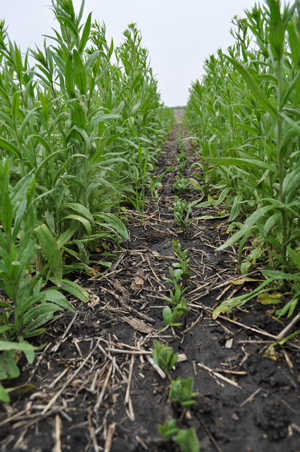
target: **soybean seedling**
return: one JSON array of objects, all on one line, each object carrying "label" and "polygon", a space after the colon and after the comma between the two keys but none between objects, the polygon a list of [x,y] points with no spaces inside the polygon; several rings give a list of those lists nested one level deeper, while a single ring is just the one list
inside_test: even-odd
[{"label": "soybean seedling", "polygon": [[182,452],[199,452],[200,448],[199,442],[194,429],[193,428],[187,429],[181,429],[177,426],[175,418],[170,421],[166,421],[164,425],[158,425],[159,430],[163,441],[168,441],[171,439],[179,444],[181,448]]},{"label": "soybean seedling", "polygon": [[184,316],[183,330],[186,326],[186,321],[188,313],[188,309],[186,300],[183,296],[180,302],[173,310],[169,307],[168,306],[163,309],[163,318],[166,323],[167,323],[167,327],[164,328],[160,331],[164,331],[169,327],[175,327],[183,325],[180,323],[175,323],[183,314]]},{"label": "soybean seedling", "polygon": [[166,421],[164,425],[158,425],[159,432],[160,432],[163,441],[167,441],[171,439],[176,435],[177,435],[180,429],[177,425],[175,419],[170,420],[172,421]]},{"label": "soybean seedling", "polygon": [[172,288],[169,292],[170,294],[170,298],[163,296],[165,300],[172,304],[176,306],[179,303],[182,296],[188,288],[186,288],[182,290],[182,283],[178,284],[181,278],[183,281],[182,274],[183,273],[181,268],[174,270],[170,267],[169,266],[169,271],[171,279],[164,277],[163,279],[166,281],[170,282],[174,287],[174,291]]},{"label": "soybean seedling", "polygon": [[173,266],[174,267],[178,270],[179,270],[180,278],[186,283],[187,280],[190,279],[191,275],[188,270],[188,264],[190,260],[191,259],[187,257],[187,249],[183,251],[181,251],[181,246],[178,239],[177,241],[174,240],[172,241],[173,245],[173,250],[174,254],[179,258],[180,263],[174,263]]},{"label": "soybean seedling", "polygon": [[180,429],[177,434],[173,437],[173,441],[177,442],[181,448],[182,452],[199,452],[200,448],[200,446],[199,441],[195,432],[194,428],[191,428],[187,429]]},{"label": "soybean seedling", "polygon": [[183,420],[188,409],[192,405],[196,403],[192,398],[198,394],[193,392],[194,378],[190,377],[186,379],[182,379],[180,376],[176,380],[172,380],[170,389],[169,394],[169,398],[173,404],[180,403],[183,409],[182,414],[180,420]]},{"label": "soybean seedling", "polygon": [[186,236],[187,234],[187,228],[192,224],[193,220],[189,221],[189,217],[192,210],[190,206],[187,202],[186,200],[179,199],[178,195],[175,197],[174,210],[174,224],[182,228]]},{"label": "soybean seedling", "polygon": [[178,359],[178,355],[177,354],[173,352],[173,348],[168,346],[168,344],[162,346],[158,341],[154,340],[153,343],[154,345],[154,349],[152,353],[152,357],[155,363],[166,373],[167,377],[170,382],[170,372],[173,367],[176,363]]},{"label": "soybean seedling", "polygon": [[189,190],[190,184],[190,180],[188,179],[186,179],[180,175],[178,175],[176,179],[176,181],[173,185],[173,189],[174,193],[178,193],[179,194],[182,192]]}]

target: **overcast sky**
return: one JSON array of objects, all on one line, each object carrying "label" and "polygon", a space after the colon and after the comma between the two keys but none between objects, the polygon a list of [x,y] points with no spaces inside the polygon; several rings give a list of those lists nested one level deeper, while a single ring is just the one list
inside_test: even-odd
[{"label": "overcast sky", "polygon": [[[190,83],[201,77],[203,63],[206,58],[220,47],[224,50],[234,42],[229,32],[233,16],[238,15],[244,17],[244,9],[251,9],[256,0],[104,0],[85,0],[85,18],[92,10],[94,19],[98,19],[105,22],[109,40],[112,36],[116,45],[122,41],[122,34],[128,23],[135,22],[142,33],[143,39],[143,46],[149,50],[152,68],[159,82],[159,87],[163,100],[167,106],[173,106],[186,105]],[[43,35],[53,35],[51,27],[58,28],[53,19],[54,15],[50,8],[51,0],[1,0],[0,18],[5,20],[10,40],[15,41],[24,52],[28,47],[43,46]],[[81,0],[73,0],[75,11],[79,11]]]}]

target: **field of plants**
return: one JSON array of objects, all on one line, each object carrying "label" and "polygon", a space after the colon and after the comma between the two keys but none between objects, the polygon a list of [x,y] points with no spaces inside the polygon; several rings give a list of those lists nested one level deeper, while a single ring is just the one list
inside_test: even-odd
[{"label": "field of plants", "polygon": [[75,12],[72,0],[51,0],[56,23],[52,36],[46,36],[43,49],[29,49],[23,56],[17,44],[10,41],[4,19],[0,26],[0,451],[60,452],[64,451],[195,452],[300,452],[300,345],[298,332],[300,287],[300,161],[300,1],[285,6],[276,0],[268,0],[232,20],[235,45],[207,58],[203,78],[192,83],[186,108],[169,109],[163,104],[137,24],[129,24],[119,47],[106,39],[106,27],[89,14],[83,23],[84,0],[79,12]]}]

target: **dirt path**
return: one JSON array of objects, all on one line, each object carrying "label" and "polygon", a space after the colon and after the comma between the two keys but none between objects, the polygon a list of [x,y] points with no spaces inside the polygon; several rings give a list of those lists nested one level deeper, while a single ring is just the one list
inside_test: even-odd
[{"label": "dirt path", "polygon": [[[162,444],[157,426],[177,415],[168,399],[168,384],[148,361],[149,352],[153,347],[153,339],[169,343],[183,359],[171,374],[172,378],[194,376],[194,389],[198,394],[185,425],[195,428],[203,452],[300,452],[300,392],[298,380],[300,372],[300,354],[288,345],[277,352],[277,361],[265,358],[264,351],[284,327],[265,312],[266,308],[255,300],[234,313],[230,321],[220,317],[214,321],[210,313],[220,300],[252,290],[256,283],[235,284],[231,281],[239,276],[236,271],[236,251],[232,249],[216,254],[214,249],[225,240],[227,222],[218,218],[219,208],[193,209],[194,223],[188,228],[188,238],[173,223],[174,195],[172,191],[176,170],[164,176],[157,207],[154,200],[149,199],[151,205],[145,215],[144,225],[140,226],[136,212],[128,211],[128,226],[131,240],[118,251],[120,256],[105,277],[91,278],[80,275],[81,284],[93,293],[92,302],[86,305],[73,299],[77,312],[74,318],[68,311],[58,318],[38,341],[48,345],[38,356],[33,366],[24,365],[20,378],[13,382],[14,386],[26,383],[34,384],[36,388],[29,393],[12,395],[12,405],[0,407],[0,451],[60,452],[65,451],[107,452],[180,451],[176,444]],[[169,284],[162,277],[168,277],[170,264],[177,262],[172,247],[172,239],[179,239],[182,250],[188,249],[192,276],[186,298],[190,307],[186,331],[177,330],[175,338],[171,329],[158,333],[165,325],[162,317],[162,310],[166,303],[161,295],[168,294]],[[176,163],[176,129],[171,139],[167,140],[159,164],[158,175]],[[193,190],[184,195],[189,202],[199,197],[199,191]],[[196,159],[195,153],[188,147],[190,164]],[[210,220],[195,219],[202,216],[218,217]],[[258,272],[253,278],[261,278]]]}]

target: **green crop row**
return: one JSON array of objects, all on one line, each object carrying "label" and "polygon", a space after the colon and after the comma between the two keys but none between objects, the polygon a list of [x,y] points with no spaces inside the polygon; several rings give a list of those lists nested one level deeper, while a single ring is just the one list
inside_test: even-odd
[{"label": "green crop row", "polygon": [[[235,28],[231,33],[235,39],[235,44],[227,49],[229,54],[218,51],[217,55],[212,55],[205,61],[205,74],[201,82],[197,80],[190,89],[190,95],[184,121],[200,148],[205,192],[208,188],[218,194],[212,203],[226,202],[230,209],[231,230],[236,231],[219,250],[239,242],[239,262],[243,273],[247,273],[249,265],[255,265],[259,259],[271,269],[263,272],[274,285],[266,287],[265,281],[257,293],[280,288],[286,291],[287,285],[292,294],[283,308],[277,311],[277,315],[292,314],[300,296],[300,278],[298,273],[300,268],[300,225],[299,221],[300,205],[299,191],[300,175],[300,50],[299,2],[295,1],[292,5],[281,5],[277,0],[267,0],[262,6],[255,5],[253,9],[245,12],[246,17],[242,19],[236,17],[232,20]],[[230,312],[233,306],[244,304],[250,297],[244,296],[222,303],[215,313]],[[241,261],[248,254],[246,261]]]},{"label": "green crop row", "polygon": [[[130,24],[124,34],[123,42],[117,47],[106,39],[105,25],[93,20],[91,13],[82,24],[84,0],[77,15],[72,0],[52,0],[52,8],[57,25],[52,37],[46,36],[43,48],[30,49],[22,56],[19,46],[9,39],[4,21],[0,21],[0,285],[9,299],[0,302],[0,374],[0,380],[15,377],[18,373],[14,360],[14,350],[23,350],[31,363],[34,357],[34,349],[24,339],[44,332],[44,324],[51,319],[56,311],[66,308],[73,310],[60,290],[65,290],[83,301],[87,301],[88,295],[83,289],[65,278],[66,274],[79,269],[89,271],[89,256],[102,241],[117,242],[128,238],[127,230],[120,217],[123,202],[138,209],[142,219],[147,189],[155,185],[148,172],[155,167],[162,144],[174,121],[173,113],[164,107],[149,62],[147,49],[142,46],[142,37],[135,24]],[[8,400],[8,396],[0,384],[0,400]]]}]

